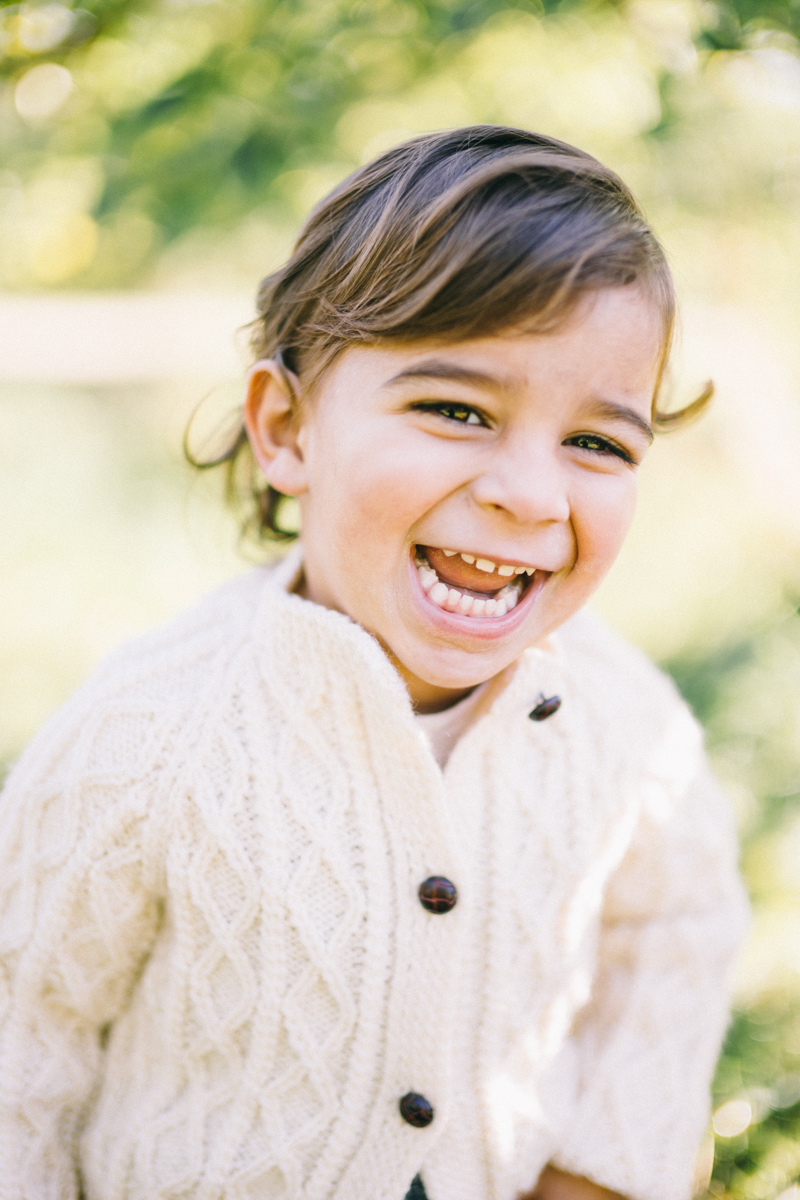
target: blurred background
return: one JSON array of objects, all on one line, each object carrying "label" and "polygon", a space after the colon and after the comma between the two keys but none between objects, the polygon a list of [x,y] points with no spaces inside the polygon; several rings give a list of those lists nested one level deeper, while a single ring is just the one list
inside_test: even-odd
[{"label": "blurred background", "polygon": [[800,1200],[800,599],[800,290],[800,4],[795,0],[180,0],[85,0],[84,7],[50,1],[0,6],[0,758],[8,765],[42,721],[111,647],[168,616],[265,552],[238,544],[236,526],[222,506],[220,480],[193,477],[181,458],[181,432],[200,402],[200,436],[239,403],[256,282],[284,258],[301,218],[332,185],[375,153],[415,132],[480,121],[516,124],[571,140],[609,162],[634,187],[671,257],[683,305],[683,327],[670,385],[677,405],[713,376],[719,392],[711,415],[698,426],[659,441],[641,475],[641,511],[622,559],[597,602],[607,617],[666,666],[704,722],[715,763],[737,806],[756,920],[736,981],[737,1014],[716,1079],[713,1126],[699,1168],[698,1187],[714,1197]]}]

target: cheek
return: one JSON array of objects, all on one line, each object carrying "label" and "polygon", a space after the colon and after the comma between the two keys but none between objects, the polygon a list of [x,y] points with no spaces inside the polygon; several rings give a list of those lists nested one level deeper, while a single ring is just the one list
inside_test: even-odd
[{"label": "cheek", "polygon": [[573,508],[573,524],[576,531],[578,546],[578,558],[585,568],[591,564],[597,571],[604,573],[617,557],[631,524],[635,511],[637,490],[635,477],[631,475],[625,477],[598,477],[603,486],[591,486],[584,489],[578,506]]},{"label": "cheek", "polygon": [[368,556],[374,566],[381,557],[394,555],[428,502],[425,481],[430,485],[431,474],[421,469],[418,459],[397,441],[389,442],[385,437],[367,442],[340,438],[326,443],[337,447],[336,455],[321,453],[311,465],[310,485],[302,518],[306,536],[313,539],[328,560],[332,554],[341,565]]},{"label": "cheek", "polygon": [[370,438],[328,440],[327,445],[337,445],[336,455],[323,454],[319,456],[319,472],[313,472],[310,490],[311,506],[326,524],[336,524],[342,532],[359,530],[374,541],[385,534],[405,535],[413,524],[437,502],[443,491],[444,462],[427,451],[424,442],[383,427]]}]

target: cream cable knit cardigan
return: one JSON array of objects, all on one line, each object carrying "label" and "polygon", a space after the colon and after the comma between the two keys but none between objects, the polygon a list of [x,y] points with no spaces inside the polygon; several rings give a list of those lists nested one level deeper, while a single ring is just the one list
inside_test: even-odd
[{"label": "cream cable knit cardigan", "polygon": [[[548,1160],[640,1200],[685,1200],[707,1114],[707,1088],[726,1021],[725,979],[744,916],[729,811],[704,762],[699,731],[672,687],[641,655],[589,616],[572,619],[547,651],[530,650],[440,771],[415,721],[404,686],[375,641],[349,619],[286,593],[297,559],[235,581],[165,628],[116,653],[41,733],[13,771],[3,796],[0,832],[0,1198],[18,1200],[400,1200],[420,1169],[431,1200],[515,1200]],[[459,887],[459,904],[447,915],[430,915],[417,901],[417,885],[432,873],[447,875]],[[397,1100],[408,1091],[422,1092],[435,1107],[435,1121],[423,1130],[403,1123]],[[562,710],[540,725],[527,719],[540,694],[562,696]]]}]

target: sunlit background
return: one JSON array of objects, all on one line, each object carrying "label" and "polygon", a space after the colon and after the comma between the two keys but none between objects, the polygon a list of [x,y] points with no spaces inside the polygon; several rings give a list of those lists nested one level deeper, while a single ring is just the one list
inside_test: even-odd
[{"label": "sunlit background", "polygon": [[597,154],[631,182],[670,253],[683,303],[683,331],[671,384],[676,405],[713,376],[719,391],[713,412],[701,425],[659,443],[642,474],[641,511],[624,557],[597,602],[605,615],[670,669],[706,726],[714,760],[737,805],[755,911],[754,931],[737,976],[737,1017],[717,1076],[714,1124],[699,1167],[698,1186],[716,1197],[800,1200],[800,681],[800,362],[798,355],[800,240],[800,7],[782,0],[522,2],[496,0],[87,0],[84,9],[54,2],[0,6],[0,758],[9,763],[40,723],[111,647],[166,617],[264,552],[240,548],[216,480],[194,479],[181,460],[182,427],[200,400],[206,429],[239,401],[256,281],[280,262],[303,215],[336,181],[384,147],[418,131],[480,121],[516,124],[565,138]]}]

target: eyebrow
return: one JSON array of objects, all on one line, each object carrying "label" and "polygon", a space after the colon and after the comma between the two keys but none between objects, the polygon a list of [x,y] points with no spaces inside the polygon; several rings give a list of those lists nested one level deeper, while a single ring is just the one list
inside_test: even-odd
[{"label": "eyebrow", "polygon": [[[439,359],[431,359],[406,368],[387,381],[383,386],[389,387],[411,379],[432,379],[463,383],[469,385],[497,390],[507,390],[510,386],[509,382],[483,372],[467,368]],[[654,441],[654,432],[652,426],[633,409],[613,401],[597,398],[590,406],[591,412],[597,416],[624,421],[643,433],[649,442]]]},{"label": "eyebrow", "polygon": [[389,387],[409,379],[433,379],[463,383],[479,387],[505,390],[508,386],[507,382],[494,376],[472,369],[467,368],[439,359],[431,359],[409,367],[400,372],[387,381],[383,386]]},{"label": "eyebrow", "polygon": [[591,405],[591,412],[601,417],[605,417],[624,421],[633,426],[645,435],[650,443],[654,440],[654,432],[652,426],[634,410],[624,405],[605,399],[597,399]]}]

